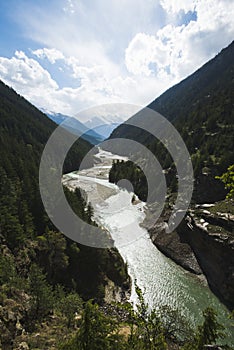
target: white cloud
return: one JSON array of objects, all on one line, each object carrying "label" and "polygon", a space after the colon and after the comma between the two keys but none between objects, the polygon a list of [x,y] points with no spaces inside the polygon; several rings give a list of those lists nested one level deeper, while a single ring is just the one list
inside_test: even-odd
[{"label": "white cloud", "polygon": [[[31,51],[35,59],[29,58],[23,51],[17,51],[14,57],[8,58],[0,57],[0,75],[5,82],[12,86],[37,106],[63,113],[73,115],[85,108],[99,104],[121,102],[139,105],[147,104],[165,90],[195,70],[233,40],[233,4],[231,0],[180,0],[176,1],[172,0],[114,0],[110,1],[100,0],[94,2],[84,1],[52,0],[48,3],[51,9],[39,8],[36,4],[20,11],[21,16],[17,16],[25,30],[25,34],[40,45],[37,50]],[[196,9],[197,19],[183,25],[181,20],[185,14]],[[45,58],[52,64],[53,78],[42,65],[46,66]],[[56,81],[60,82],[61,89]]]},{"label": "white cloud", "polygon": [[161,6],[165,9],[167,13],[176,13],[180,11],[180,10],[184,10],[185,14],[186,13],[190,11],[194,11],[196,3],[197,4],[198,1],[196,0],[161,0],[160,2]]},{"label": "white cloud", "polygon": [[32,51],[33,54],[39,58],[44,59],[42,58],[47,58],[51,64],[53,64],[58,60],[64,59],[64,56],[62,52],[54,48],[49,49],[47,48],[42,48],[44,49],[39,49]]},{"label": "white cloud", "polygon": [[[17,51],[11,59],[0,57],[0,78],[32,102],[36,106],[70,115],[75,115],[80,111],[94,105],[113,103],[132,103],[138,105],[145,105],[149,100],[154,98],[156,93],[162,92],[165,87],[165,83],[169,85],[169,79],[164,81],[160,84],[156,80],[152,80],[147,77],[143,76],[139,79],[135,79],[134,77],[122,76],[120,69],[112,64],[107,67],[100,65],[90,67],[79,65],[79,61],[72,57],[64,57],[63,61],[72,68],[72,75],[79,80],[78,86],[72,88],[68,86],[60,89],[57,84],[46,70],[35,60],[27,57],[25,53],[21,51]],[[144,94],[142,89],[144,85]]]},{"label": "white cloud", "polygon": [[[81,64],[105,64],[109,57],[115,55],[114,59],[118,59],[121,54],[124,54],[124,50],[131,38],[139,31],[152,31],[161,27],[161,21],[158,0],[149,0],[145,1],[139,0],[114,0],[108,1],[104,0],[92,1],[81,0],[77,1],[59,0],[52,0],[45,6],[40,6],[35,2],[29,3],[27,7],[18,7],[17,12],[15,16],[24,30],[27,36],[44,47],[55,48],[61,51],[67,56],[74,56],[79,59]],[[64,9],[69,9],[71,4],[74,12],[71,17],[69,10],[64,12]]]},{"label": "white cloud", "polygon": [[59,88],[57,83],[53,80],[48,71],[43,68],[36,60],[29,58],[23,51],[16,51],[15,56],[11,58],[0,57],[0,78],[6,83],[11,86],[37,106],[50,110],[73,115],[79,111],[94,105],[106,103],[123,101],[122,94],[127,92],[130,83],[120,77],[114,77],[108,74],[111,73],[102,66],[87,67],[83,66],[79,66],[77,61],[72,58],[64,58],[64,62],[72,66],[73,74],[76,78],[80,78],[80,86],[73,88],[69,87]]},{"label": "white cloud", "polygon": [[57,83],[52,79],[48,71],[47,71],[35,60],[27,57],[24,52],[20,51],[16,51],[15,56],[10,59],[2,57],[0,57],[0,74],[1,78],[13,85],[18,87],[18,91],[30,91],[30,89],[35,89],[39,90],[42,88],[48,90],[53,89],[57,89],[58,87]]},{"label": "white cloud", "polygon": [[231,1],[207,0],[208,1],[195,0],[190,2],[186,1],[161,0],[161,4],[170,12],[178,12],[183,9],[186,12],[192,9],[196,5],[197,21],[191,21],[186,25],[177,26],[173,24],[169,24],[157,31],[156,35],[150,35],[139,33],[133,38],[125,52],[125,60],[126,66],[129,72],[135,74],[142,74],[154,76],[155,72],[150,69],[150,65],[154,64],[157,69],[156,75],[158,79],[169,74],[172,80],[178,81],[194,71],[209,59],[215,55],[219,50],[229,44],[233,40],[234,26],[233,18],[234,14],[234,8]]},{"label": "white cloud", "polygon": [[152,73],[152,71],[149,67],[150,63],[155,63],[156,67],[158,71],[163,67],[168,60],[168,54],[167,49],[163,42],[159,40],[154,36],[143,33],[138,33],[133,39],[126,50],[126,54],[125,58],[128,71],[134,74],[144,74],[149,77]]}]

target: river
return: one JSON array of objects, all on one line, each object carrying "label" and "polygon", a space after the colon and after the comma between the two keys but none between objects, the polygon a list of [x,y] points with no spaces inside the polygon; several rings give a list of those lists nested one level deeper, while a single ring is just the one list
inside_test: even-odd
[{"label": "river", "polygon": [[[136,280],[143,293],[145,301],[152,307],[166,305],[178,310],[181,315],[183,315],[192,327],[202,322],[202,312],[206,307],[210,306],[217,310],[219,321],[226,325],[231,324],[228,320],[228,312],[226,308],[210,290],[204,281],[191,273],[186,271],[171,260],[163,255],[152,243],[146,230],[140,226],[145,216],[144,211],[145,203],[138,201],[132,204],[133,193],[130,193],[114,184],[109,183],[108,178],[109,171],[113,160],[118,159],[126,160],[125,157],[121,157],[99,149],[99,152],[94,156],[95,164],[93,168],[79,171],[64,175],[63,180],[64,185],[72,189],[79,187],[85,191],[89,201],[92,205],[94,210],[94,218],[98,224],[108,229],[115,242],[116,247],[128,265],[128,271],[132,281]],[[227,335],[229,342],[234,341],[234,337],[230,328],[228,328]],[[135,303],[136,301],[136,295],[133,285],[131,299]]]}]

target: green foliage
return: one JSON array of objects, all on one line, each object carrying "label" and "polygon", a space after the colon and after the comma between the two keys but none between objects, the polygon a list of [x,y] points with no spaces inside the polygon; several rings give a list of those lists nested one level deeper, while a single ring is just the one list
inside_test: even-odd
[{"label": "green foliage", "polygon": [[32,319],[37,319],[39,320],[48,314],[53,308],[55,302],[54,295],[51,285],[47,282],[45,274],[43,274],[42,270],[35,264],[33,264],[30,270],[29,277],[29,291],[32,296],[31,301],[31,315],[30,315]]},{"label": "green foliage", "polygon": [[165,306],[160,307],[158,312],[163,326],[164,335],[166,339],[169,339],[177,343],[183,343],[188,339],[190,339],[193,334],[193,331],[184,317],[181,316],[177,310],[173,309],[168,306],[164,305]]},{"label": "green foliage", "polygon": [[133,323],[131,329],[131,334],[128,340],[129,349],[134,349],[139,350],[143,349],[154,350],[166,350],[167,346],[166,341],[164,335],[164,331],[162,323],[158,313],[156,310],[149,311],[149,307],[145,302],[141,291],[136,285],[135,287],[139,302],[137,305],[137,309],[135,313],[131,313]]},{"label": "green foliage", "polygon": [[27,205],[23,198],[22,193],[22,189],[18,180],[13,181],[9,179],[5,170],[5,169],[0,166],[0,231],[5,239],[7,240],[9,247],[13,249],[23,244],[27,236],[31,236],[33,229],[32,217],[29,212]]},{"label": "green foliage", "polygon": [[134,191],[142,201],[146,201],[148,189],[147,181],[145,176],[143,172],[140,167],[134,164],[133,162],[129,161],[126,162],[117,160],[113,162],[112,167],[109,174],[109,181],[113,183],[118,183],[121,179],[125,179],[130,181],[133,185]]},{"label": "green foliage", "polygon": [[221,339],[225,336],[223,332],[224,328],[217,320],[217,315],[215,311],[211,308],[208,308],[203,311],[204,321],[202,325],[198,326],[197,332],[193,340],[187,343],[183,348],[183,350],[203,350],[205,345],[212,345],[216,344],[217,340]]},{"label": "green foliage", "polygon": [[222,201],[217,202],[213,207],[209,208],[209,211],[212,213],[216,214],[218,212],[225,213],[229,213],[233,215],[234,215],[234,209],[233,200],[231,198],[227,198]]},{"label": "green foliage", "polygon": [[86,205],[86,202],[83,197],[79,188],[76,188],[74,192],[70,191],[68,188],[64,187],[64,192],[67,199],[71,207],[76,214],[82,219],[86,222],[93,225],[97,225],[92,220],[93,210],[91,204]]},{"label": "green foliage", "polygon": [[217,178],[221,180],[225,185],[225,188],[230,192],[227,194],[227,198],[233,198],[234,200],[234,164],[232,165],[230,165],[225,173],[220,176],[217,176]]},{"label": "green foliage", "polygon": [[[17,247],[25,237],[32,237],[34,230],[41,233],[43,232],[48,224],[48,219],[45,214],[40,196],[38,182],[38,171],[42,152],[46,143],[56,126],[52,121],[32,105],[13,91],[0,81],[0,162],[1,200],[5,204],[0,206],[1,231],[5,236],[13,248]],[[74,145],[69,153],[64,166],[64,171],[67,172],[77,169],[85,153],[89,152],[91,145],[80,138]],[[65,136],[69,137],[68,132]]]},{"label": "green foliage", "polygon": [[65,237],[59,232],[52,231],[48,231],[42,236],[37,237],[38,242],[39,258],[41,265],[45,266],[46,271],[49,281],[53,283],[59,281],[59,277],[64,271],[68,267],[69,259],[66,253],[66,248],[67,246]]},{"label": "green foliage", "polygon": [[13,281],[16,276],[16,272],[14,263],[14,259],[10,256],[5,256],[1,254],[0,257],[0,285]]},{"label": "green foliage", "polygon": [[[218,175],[222,174],[229,165],[234,163],[233,153],[234,145],[233,133],[234,129],[233,122],[234,118],[233,99],[234,84],[233,77],[234,63],[233,59],[234,51],[234,42],[233,42],[216,57],[201,68],[178,84],[172,87],[151,103],[148,107],[155,111],[160,113],[170,121],[172,122],[184,140],[192,159],[196,179],[200,178],[203,172],[209,175],[213,178]],[[170,171],[173,161],[165,147],[156,139],[150,134],[139,128],[133,127],[126,122],[115,129],[110,138],[119,138],[132,139],[146,146],[157,158],[163,168]],[[131,123],[140,118],[144,126],[144,120],[145,116],[144,111],[139,115],[133,116]],[[121,148],[121,142],[119,142],[120,154],[126,154],[126,150]]]},{"label": "green foliage", "polygon": [[70,328],[73,324],[74,326],[74,317],[77,313],[81,311],[82,307],[82,300],[79,296],[78,294],[73,292],[63,296],[58,299],[57,308],[66,318],[67,320],[67,327]]},{"label": "green foliage", "polygon": [[[166,338],[168,335],[166,328],[162,321],[162,317],[158,311],[154,310],[150,311],[147,304],[145,302],[141,291],[136,285],[136,290],[139,302],[135,311],[131,304],[121,305],[119,307],[124,309],[128,316],[127,320],[124,324],[120,324],[116,319],[104,314],[99,310],[98,306],[91,301],[88,301],[85,305],[79,330],[74,338],[67,342],[61,345],[60,350],[73,350],[77,349],[86,350],[112,349],[125,350],[164,350],[168,349],[167,340],[172,338],[170,336]],[[124,337],[120,335],[122,326],[129,330],[128,334]],[[177,339],[173,338],[176,344]],[[168,312],[165,308],[163,311]]]},{"label": "green foliage", "polygon": [[99,309],[97,304],[93,304],[93,301],[88,301],[85,306],[82,316],[82,320],[81,325],[77,334],[72,340],[65,344],[61,346],[60,350],[74,350],[78,349],[83,350],[104,350],[102,349],[110,350],[121,349],[121,343],[122,337],[116,334],[117,325],[115,321],[111,318],[103,314]]},{"label": "green foliage", "polygon": [[[107,276],[121,286],[127,279],[127,269],[116,250],[100,250],[82,246],[70,241],[57,232],[45,214],[41,200],[38,184],[38,172],[41,155],[46,142],[56,126],[33,106],[0,81],[0,231],[6,250],[0,257],[0,269],[1,295],[12,291],[11,298],[17,287],[28,294],[31,308],[28,315],[29,321],[34,324],[40,321],[57,308],[67,318],[67,326],[71,326],[76,312],[81,310],[81,300],[76,291],[86,299],[96,297],[96,301],[102,301]],[[198,73],[188,79],[185,84],[170,96],[166,95],[157,100],[151,107],[160,111],[172,120],[182,135],[192,155],[196,174],[200,174],[204,167],[217,175],[233,162],[233,102],[231,93],[233,89],[230,71],[230,66],[233,62],[233,54],[220,59],[222,65],[215,63],[211,71],[206,67],[202,74],[206,78],[201,82]],[[129,322],[130,334],[126,339],[119,335],[119,325],[116,320],[102,313],[96,304],[90,301],[86,303],[82,316],[81,325],[75,337],[68,343],[63,345],[61,349],[79,349],[96,350],[109,349],[162,350],[167,348],[166,341],[167,337],[176,341],[178,330],[174,328],[176,322],[179,328],[184,326],[179,321],[168,323],[166,315],[170,314],[167,309],[163,315],[153,309],[150,313],[141,292],[138,288],[139,303],[136,312],[129,308]],[[187,342],[187,349],[199,349],[208,342],[215,343],[221,333],[221,328],[216,319],[215,313],[209,309],[204,312],[205,320],[192,342]],[[147,187],[146,181],[139,167],[130,162],[118,164],[111,175],[114,183],[123,177],[130,180],[140,198],[144,200]],[[161,158],[162,164],[173,173],[172,161],[164,147],[139,129],[134,136]],[[65,189],[65,193],[74,211],[83,219],[92,224],[92,207],[85,202],[78,189],[73,193]],[[64,173],[77,169],[83,156],[91,148],[87,142],[80,140],[72,148],[65,162]],[[211,82],[205,84],[205,79]]]},{"label": "green foliage", "polygon": [[215,311],[211,308],[208,308],[204,310],[203,314],[204,318],[204,322],[203,325],[198,328],[198,349],[200,350],[201,349],[202,350],[203,346],[209,344],[215,344],[218,339],[223,338],[224,334],[223,332],[224,328],[221,324],[218,323],[217,319],[217,315]]},{"label": "green foliage", "polygon": [[[117,264],[117,273],[112,272],[112,277],[121,280],[124,264],[121,258],[116,262],[111,254],[106,250],[96,252],[71,241],[61,234],[57,230],[50,221],[44,210],[40,196],[38,175],[41,156],[46,143],[56,126],[51,120],[32,105],[0,81],[0,235],[12,255],[12,259],[17,274],[27,279],[30,265],[35,264],[39,266],[45,274],[52,289],[60,282],[67,290],[74,290],[79,293],[86,299],[98,296],[98,301],[104,297],[104,288],[106,277],[106,267],[103,261],[108,265],[108,272],[114,270],[113,264]],[[95,225],[92,219],[93,214],[91,205],[86,203],[82,197],[79,188],[74,192],[64,189],[69,203],[77,215],[90,224]],[[64,164],[64,172],[69,172],[78,168],[83,157],[90,149],[91,145],[80,138],[72,147],[68,154]],[[8,279],[9,285],[12,284],[9,270],[3,278]],[[68,131],[64,131],[64,138],[70,137]]]},{"label": "green foliage", "polygon": [[1,251],[0,256],[0,286],[2,286],[3,290],[6,292],[11,290],[11,288],[18,289],[18,290],[27,289],[27,283],[26,279],[22,276],[19,275],[15,264],[14,256],[10,255],[4,255]]}]

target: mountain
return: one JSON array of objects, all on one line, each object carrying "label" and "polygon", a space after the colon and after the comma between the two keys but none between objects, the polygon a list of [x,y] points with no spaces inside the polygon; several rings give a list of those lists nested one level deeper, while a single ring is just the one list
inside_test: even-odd
[{"label": "mountain", "polygon": [[[213,181],[214,177],[223,173],[234,160],[233,152],[234,146],[233,129],[234,111],[233,107],[234,101],[234,41],[229,46],[221,51],[218,55],[203,66],[190,76],[168,90],[152,102],[148,107],[160,113],[173,123],[183,138],[192,158],[196,180],[196,185],[201,189],[195,193],[197,201],[214,201],[224,197],[226,193],[222,189],[219,181]],[[110,138],[123,138],[136,140],[149,148],[157,157],[164,168],[168,168],[171,164],[171,160],[165,148],[149,134],[138,128],[129,126],[123,123],[113,131]],[[129,121],[140,120],[142,123],[145,116],[144,109],[129,119]]]},{"label": "mountain", "polygon": [[[57,124],[59,125],[63,123],[65,128],[71,132],[80,135],[82,135],[82,138],[94,145],[96,145],[103,141],[105,138],[90,128],[86,127],[85,125],[75,118],[73,117],[61,114],[62,113],[49,112],[43,109],[41,109],[47,116]],[[64,122],[66,121],[66,125]]]},{"label": "mountain", "polygon": [[[174,125],[182,137],[190,153],[194,171],[194,186],[193,197],[189,208],[179,226],[171,233],[165,232],[165,223],[169,220],[176,196],[177,188],[177,176],[176,167],[166,148],[150,134],[139,128],[124,124],[120,125],[111,135],[106,149],[111,150],[111,138],[117,138],[132,139],[146,146],[156,157],[163,167],[168,189],[167,197],[162,214],[156,223],[153,218],[158,209],[158,204],[148,201],[148,209],[146,215],[145,225],[153,242],[159,250],[186,269],[197,274],[202,272],[205,276],[211,289],[229,309],[233,311],[234,281],[233,231],[234,225],[233,198],[226,198],[227,190],[222,182],[215,177],[223,174],[232,189],[233,185],[233,173],[230,166],[234,164],[234,59],[234,41],[228,47],[224,49],[215,57],[183,81],[168,90],[152,102],[148,107],[160,113]],[[110,180],[116,183],[123,178],[129,180],[134,187],[134,192],[143,200],[150,198],[151,192],[147,198],[148,191],[147,180],[140,168],[131,162],[115,162],[110,172]],[[147,116],[147,111],[143,109],[126,122],[142,123],[143,127]],[[156,178],[155,171],[148,160],[142,158],[140,153],[135,155],[135,159],[141,164],[146,165],[147,171]],[[125,150],[119,142],[119,154],[127,155]],[[150,191],[156,193],[160,187],[159,183]],[[225,172],[229,166],[229,173]]]},{"label": "mountain", "polygon": [[[24,341],[29,341],[33,332],[40,333],[40,324],[46,322],[48,329],[54,328],[58,334],[64,326],[65,311],[61,313],[58,306],[70,301],[74,309],[71,313],[73,319],[79,304],[82,305],[83,301],[91,298],[98,302],[103,301],[108,283],[115,288],[129,287],[129,283],[126,266],[118,252],[114,249],[95,249],[73,242],[56,229],[49,219],[42,204],[39,187],[39,168],[42,152],[50,136],[56,128],[56,124],[16,92],[0,81],[0,300],[1,304],[0,313],[0,349],[19,349],[20,337],[24,329]],[[73,192],[64,188],[64,192],[74,212],[91,225],[97,225],[92,219],[92,208],[83,198],[79,189]],[[77,170],[85,154],[90,151],[93,145],[80,138],[72,147],[67,156],[64,166],[64,172]],[[50,336],[46,335],[36,347],[42,349],[49,348],[46,342]],[[50,317],[53,313],[57,313],[55,325]],[[70,137],[68,131],[64,130],[64,136]]]},{"label": "mountain", "polygon": [[[25,205],[28,209],[32,218],[34,227],[36,231],[40,232],[44,230],[47,224],[47,219],[43,216],[45,215],[39,192],[38,180],[38,176],[40,160],[44,147],[50,136],[56,127],[56,124],[49,119],[40,111],[13,90],[0,81],[0,166],[3,176],[2,181],[7,176],[10,187],[15,188],[16,185],[22,196],[22,200],[25,201]],[[77,169],[84,156],[91,148],[91,144],[81,138],[76,142],[67,155],[64,165],[64,172],[68,172]]]},{"label": "mountain", "polygon": [[113,131],[115,129],[123,122],[123,119],[117,116],[109,115],[107,116],[95,116],[86,122],[85,123],[86,126],[99,134],[104,138],[102,139],[107,139]]}]

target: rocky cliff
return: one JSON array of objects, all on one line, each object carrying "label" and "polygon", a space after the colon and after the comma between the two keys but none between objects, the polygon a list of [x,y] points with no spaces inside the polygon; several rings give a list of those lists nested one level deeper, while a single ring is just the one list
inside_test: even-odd
[{"label": "rocky cliff", "polygon": [[198,275],[204,274],[211,289],[231,311],[234,307],[234,224],[233,205],[232,201],[223,201],[216,204],[204,205],[198,205],[191,209],[176,231],[168,234],[165,231],[165,222],[170,214],[167,211],[156,225],[152,225],[150,218],[150,211],[153,207],[149,208],[147,216],[144,225],[148,230],[154,244],[167,256],[186,269]]},{"label": "rocky cliff", "polygon": [[179,234],[183,237],[192,249],[202,270],[204,273],[211,289],[230,310],[234,309],[234,216],[227,213],[212,213],[207,210],[199,210],[198,212],[194,211],[187,216],[178,229]]},{"label": "rocky cliff", "polygon": [[176,230],[171,233],[166,233],[165,228],[170,214],[169,210],[165,210],[163,214],[155,224],[153,220],[154,215],[153,214],[155,210],[155,204],[149,204],[146,213],[146,217],[142,225],[147,229],[150,235],[152,241],[161,252],[168,257],[187,270],[197,275],[201,275],[202,271],[197,260],[195,255],[192,249],[182,236]]}]

